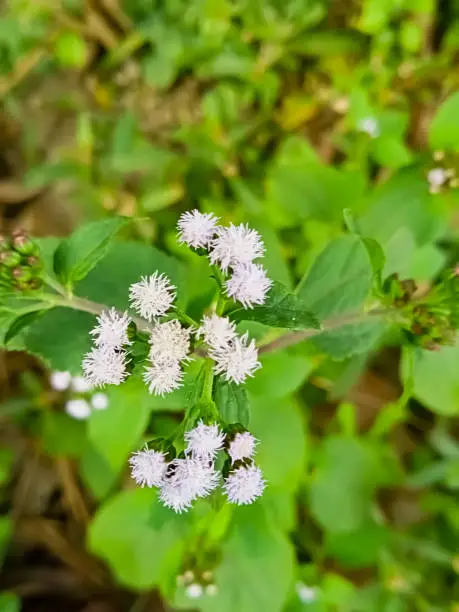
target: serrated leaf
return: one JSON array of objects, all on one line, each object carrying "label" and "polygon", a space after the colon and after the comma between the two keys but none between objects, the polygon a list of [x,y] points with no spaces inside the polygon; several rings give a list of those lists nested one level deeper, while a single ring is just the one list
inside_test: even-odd
[{"label": "serrated leaf", "polygon": [[275,281],[263,306],[258,306],[252,309],[239,309],[231,313],[230,317],[236,321],[250,320],[274,327],[278,327],[292,329],[320,329],[320,322],[302,298],[292,293],[285,286]]},{"label": "serrated leaf", "polygon": [[218,378],[215,385],[215,402],[223,420],[230,424],[235,423],[239,423],[246,427],[249,427],[250,417],[250,405],[247,391],[243,385],[236,385],[235,383],[223,381],[222,379]]},{"label": "serrated leaf", "polygon": [[13,321],[7,330],[4,337],[4,344],[6,345],[22,331],[46,312],[42,310],[36,310],[38,311],[29,312],[19,316]]},{"label": "serrated leaf", "polygon": [[81,227],[75,232],[61,242],[54,254],[54,271],[58,277],[65,285],[74,283],[84,278],[108,252],[113,238],[123,225],[127,224],[128,218],[114,217],[109,219],[89,223]]}]

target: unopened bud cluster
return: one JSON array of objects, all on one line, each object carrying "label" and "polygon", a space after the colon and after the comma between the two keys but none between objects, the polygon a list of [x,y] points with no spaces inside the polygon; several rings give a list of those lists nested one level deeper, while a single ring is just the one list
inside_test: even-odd
[{"label": "unopened bud cluster", "polygon": [[0,285],[20,291],[33,291],[39,289],[42,285],[42,280],[43,264],[40,257],[40,253],[38,245],[22,230],[18,230],[8,237],[0,234]]},{"label": "unopened bud cluster", "polygon": [[214,597],[218,592],[218,586],[214,583],[212,571],[206,570],[202,572],[198,572],[195,570],[188,569],[181,574],[177,576],[177,585],[184,587],[186,596],[191,599],[199,599],[205,597]]},{"label": "unopened bud cluster", "polygon": [[[201,421],[192,429],[186,432],[184,438],[186,446],[182,457],[170,457],[172,451],[170,446],[164,447],[164,443],[157,443],[156,448],[140,450],[130,457],[131,475],[140,486],[158,487],[160,499],[164,505],[179,513],[189,510],[196,499],[209,496],[223,480],[223,489],[229,502],[240,505],[252,504],[263,492],[265,485],[261,470],[254,464],[253,459],[257,442],[253,435],[244,430],[225,432],[215,423],[207,424]],[[224,451],[227,456],[222,472],[216,469],[217,456]]]}]

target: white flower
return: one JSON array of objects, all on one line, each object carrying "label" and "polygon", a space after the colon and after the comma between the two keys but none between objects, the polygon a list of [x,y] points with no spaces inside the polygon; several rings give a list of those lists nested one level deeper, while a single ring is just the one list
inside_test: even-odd
[{"label": "white flower", "polygon": [[107,395],[104,393],[99,392],[101,393],[97,393],[92,396],[90,402],[92,407],[96,410],[104,410],[108,407],[109,403],[109,399]]},{"label": "white flower", "polygon": [[226,282],[226,291],[227,295],[237,301],[241,302],[244,308],[251,308],[255,305],[260,305],[264,303],[266,298],[266,294],[272,285],[272,281],[267,277],[265,269],[259,264],[250,263],[236,266],[231,277]]},{"label": "white flower", "polygon": [[187,596],[192,599],[196,599],[200,598],[203,594],[204,590],[202,585],[198,583],[193,583],[189,585],[188,585],[185,590]]},{"label": "white flower", "polygon": [[368,117],[360,120],[358,124],[358,130],[367,134],[372,138],[377,138],[380,134],[380,127],[379,123],[377,119],[373,117]]},{"label": "white flower", "polygon": [[114,308],[102,312],[97,318],[97,325],[90,333],[95,339],[95,344],[110,349],[116,349],[120,348],[125,344],[130,344],[127,332],[129,324],[131,321],[129,315],[125,312],[121,314]]},{"label": "white flower", "polygon": [[178,362],[162,362],[158,361],[146,368],[143,377],[146,384],[148,385],[149,393],[162,396],[175,390],[182,386],[183,373]]},{"label": "white flower", "polygon": [[186,452],[191,454],[194,459],[212,460],[216,454],[223,446],[225,435],[219,428],[217,424],[207,425],[200,421],[195,428],[185,433],[184,438],[187,443]]},{"label": "white flower", "polygon": [[91,386],[87,380],[82,376],[76,376],[72,378],[71,383],[71,389],[74,391],[78,393],[85,393],[91,390]]},{"label": "white flower", "polygon": [[207,247],[216,232],[216,228],[218,220],[213,214],[202,213],[196,209],[183,213],[178,222],[178,235],[180,243],[185,243],[191,247],[198,248]]},{"label": "white flower", "polygon": [[242,467],[230,472],[224,484],[224,488],[230,503],[234,503],[240,505],[252,504],[263,493],[265,486],[265,482],[262,476],[261,470],[257,467],[253,465],[248,467]]},{"label": "white flower", "polygon": [[85,420],[90,416],[91,412],[91,408],[89,404],[86,400],[82,399],[73,399],[66,402],[65,407],[65,411],[71,416],[76,419],[81,420]]},{"label": "white flower", "polygon": [[167,469],[167,463],[164,453],[150,449],[146,449],[132,454],[129,460],[132,478],[142,487],[147,486],[147,487],[160,486]]},{"label": "white flower", "polygon": [[163,480],[161,491],[160,498],[164,505],[171,508],[176,512],[180,513],[188,509],[196,498],[208,496],[216,487],[218,483],[219,476],[211,463],[195,459],[186,458],[188,459],[176,459],[169,463],[166,475]]},{"label": "white flower", "polygon": [[196,333],[197,338],[203,337],[206,343],[213,347],[219,347],[226,346],[230,340],[234,339],[236,335],[235,324],[226,317],[220,317],[213,313],[212,315],[203,317],[201,324]]},{"label": "white flower", "polygon": [[219,227],[217,231],[217,236],[212,240],[211,244],[210,259],[212,264],[218,263],[224,272],[229,268],[242,264],[251,263],[255,258],[264,256],[264,245],[259,233],[243,224],[236,226],[231,223],[229,227]]},{"label": "white flower", "polygon": [[53,371],[50,375],[49,381],[52,389],[58,391],[63,391],[67,390],[70,385],[71,380],[71,376],[70,372],[66,371]]},{"label": "white flower", "polygon": [[209,353],[210,357],[216,361],[214,369],[216,374],[222,374],[227,381],[232,381],[238,384],[243,383],[248,376],[253,376],[253,374],[261,365],[258,359],[258,352],[255,346],[254,340],[249,341],[247,333],[240,337],[236,337],[224,347],[212,347]]},{"label": "white flower", "polygon": [[429,183],[432,187],[440,187],[447,181],[448,175],[445,169],[438,167],[430,170],[427,175],[427,179]]},{"label": "white flower", "polygon": [[311,603],[317,599],[317,592],[315,588],[307,586],[304,582],[297,582],[295,587],[298,597],[302,603]]},{"label": "white flower", "polygon": [[236,433],[229,445],[228,453],[233,463],[238,460],[252,457],[254,453],[258,441],[252,434],[247,431]]},{"label": "white flower", "polygon": [[142,277],[140,281],[130,286],[129,296],[132,307],[144,318],[150,321],[154,318],[164,315],[170,308],[175,298],[176,294],[175,288],[164,274],[155,273],[148,277]]},{"label": "white flower", "polygon": [[174,319],[166,322],[157,324],[151,332],[150,341],[150,359],[154,364],[156,361],[169,362],[179,362],[186,359],[190,349],[190,340],[191,330],[187,328],[183,328],[178,320]]},{"label": "white flower", "polygon": [[111,350],[101,347],[96,347],[85,355],[82,366],[85,377],[89,384],[93,387],[97,387],[109,384],[119,385],[125,380],[128,374],[126,367],[126,354],[122,351]]}]

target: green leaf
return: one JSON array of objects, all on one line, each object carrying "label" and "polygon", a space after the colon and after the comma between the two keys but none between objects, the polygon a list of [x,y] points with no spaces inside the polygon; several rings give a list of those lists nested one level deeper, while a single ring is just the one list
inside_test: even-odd
[{"label": "green leaf", "polygon": [[456,92],[445,100],[438,109],[436,114],[431,124],[429,134],[429,140],[430,144],[433,149],[442,150],[459,151],[459,128],[457,120],[459,113],[459,92]]},{"label": "green leaf", "polygon": [[260,465],[270,486],[289,491],[295,491],[301,478],[305,472],[307,447],[304,423],[299,409],[296,403],[289,399],[285,398],[281,400],[265,396],[257,398],[251,397],[252,410],[250,428],[251,432],[261,441],[257,448],[256,462]]},{"label": "green leaf", "polygon": [[109,405],[107,409],[102,411],[94,411],[89,418],[88,427],[88,438],[97,452],[105,459],[112,470],[119,471],[125,464],[129,453],[138,446],[148,421],[151,405],[151,397],[143,381],[132,376],[122,385],[118,387],[110,387],[105,390],[109,398]]},{"label": "green leaf", "polygon": [[379,525],[371,519],[360,526],[357,530],[344,533],[339,533],[327,532],[325,548],[326,552],[348,567],[355,568],[359,568],[371,566],[376,564],[380,558],[383,551],[389,540],[389,533],[386,527]]},{"label": "green leaf", "polygon": [[0,568],[2,567],[6,551],[10,541],[13,531],[13,524],[12,519],[8,516],[0,516]]},{"label": "green leaf", "polygon": [[75,420],[66,414],[57,412],[43,412],[41,424],[41,439],[44,451],[53,456],[69,456],[76,457],[80,455],[84,446],[86,431],[86,425],[84,422]]},{"label": "green leaf", "polygon": [[11,324],[7,330],[4,337],[4,344],[6,345],[33,322],[43,315],[45,311],[37,310],[38,311],[29,312],[22,315],[16,318]]},{"label": "green leaf", "polygon": [[336,437],[330,437],[324,441],[318,455],[310,489],[310,506],[311,512],[317,522],[327,531],[339,533],[354,531],[359,528],[369,519],[372,496],[376,485],[374,475],[376,463],[376,458],[372,448],[356,438]]},{"label": "green leaf", "polygon": [[0,612],[20,612],[21,607],[21,603],[19,598],[13,593],[2,592],[4,593],[0,593]]},{"label": "green leaf", "polygon": [[79,473],[85,487],[98,502],[103,499],[111,492],[118,479],[119,471],[112,468],[104,457],[95,449],[93,444],[87,439],[82,453],[79,459]]},{"label": "green leaf", "polygon": [[294,294],[289,292],[287,288],[275,281],[263,306],[258,306],[252,309],[239,309],[231,313],[231,318],[236,321],[250,320],[259,322],[269,326],[293,329],[319,329],[320,325],[319,321],[304,300]]},{"label": "green leaf", "polygon": [[311,373],[315,366],[315,362],[306,356],[290,354],[283,351],[261,355],[260,360],[262,365],[261,369],[256,372],[253,378],[249,378],[245,386],[249,393],[255,396],[273,398],[277,398],[284,397],[298,390]]},{"label": "green leaf", "polygon": [[61,242],[54,255],[54,271],[64,284],[72,284],[84,278],[108,252],[112,240],[119,230],[128,223],[128,219],[119,216],[85,224],[67,238]]},{"label": "green leaf", "polygon": [[104,559],[114,573],[120,584],[133,589],[146,590],[155,587],[168,577],[177,575],[182,561],[188,528],[186,515],[178,515],[160,504],[155,490],[138,488],[120,493],[104,504],[97,512],[89,528],[88,537],[88,546],[90,551]]},{"label": "green leaf", "polygon": [[[459,347],[445,347],[436,352],[419,349],[414,349],[412,366],[413,386],[413,396],[435,413],[449,417],[459,415],[459,378],[458,374],[459,352]],[[404,376],[409,371],[411,347],[409,350],[404,350],[402,356],[402,372]]]},{"label": "green leaf", "polygon": [[221,418],[229,424],[235,423],[239,423],[248,428],[250,421],[250,405],[246,388],[242,385],[237,385],[232,382],[226,382],[219,377],[216,381],[215,386],[215,402],[219,411]]}]

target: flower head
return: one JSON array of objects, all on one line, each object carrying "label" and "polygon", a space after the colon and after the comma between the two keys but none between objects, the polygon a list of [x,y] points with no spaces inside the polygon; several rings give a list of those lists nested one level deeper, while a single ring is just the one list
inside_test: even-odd
[{"label": "flower head", "polygon": [[147,487],[160,486],[167,469],[167,462],[164,453],[150,449],[146,449],[132,454],[129,460],[131,468],[131,474],[134,480],[142,487],[147,486]]},{"label": "flower head", "polygon": [[66,371],[54,371],[50,373],[49,381],[52,389],[56,391],[64,391],[68,389],[70,385],[72,378],[70,372]]},{"label": "flower head", "polygon": [[197,338],[201,337],[212,347],[219,347],[226,346],[228,342],[234,339],[236,335],[235,324],[226,317],[221,317],[215,314],[208,316],[204,316],[200,326],[196,333]]},{"label": "flower head", "polygon": [[169,463],[167,471],[162,483],[160,498],[164,505],[179,513],[189,508],[194,500],[199,497],[204,497],[210,494],[217,487],[219,476],[211,463],[191,458],[184,459],[176,459]]},{"label": "flower head", "polygon": [[91,390],[91,386],[87,380],[82,376],[74,376],[76,377],[72,377],[71,384],[71,388],[74,392],[81,393],[85,393]]},{"label": "flower head", "polygon": [[185,590],[187,597],[191,599],[197,599],[203,596],[204,590],[202,585],[198,583],[192,583],[187,586]]},{"label": "flower head", "polygon": [[308,586],[304,583],[300,581],[296,583],[295,587],[298,597],[302,603],[311,603],[317,599],[317,589],[313,587]]},{"label": "flower head", "polygon": [[207,425],[200,421],[195,428],[185,433],[185,441],[187,442],[186,453],[190,453],[193,459],[212,460],[218,451],[222,448],[225,437],[224,433],[220,431],[217,424]]},{"label": "flower head", "polygon": [[109,349],[116,349],[120,348],[125,344],[130,344],[127,332],[129,324],[131,320],[127,313],[119,314],[115,308],[111,308],[102,312],[97,318],[97,325],[90,333],[95,339],[96,345],[105,347]]},{"label": "flower head", "polygon": [[103,347],[96,347],[86,354],[83,360],[82,368],[86,379],[92,387],[98,387],[107,384],[119,385],[125,380],[128,374],[127,369],[127,360],[126,353],[122,351],[111,350]]},{"label": "flower head", "polygon": [[174,319],[166,322],[157,324],[151,333],[150,340],[151,349],[150,350],[150,358],[153,363],[157,361],[167,362],[179,362],[186,359],[190,349],[190,340],[191,330],[182,327],[179,321]]},{"label": "flower head", "polygon": [[209,352],[210,357],[216,361],[214,369],[216,374],[222,374],[227,381],[232,381],[238,384],[243,383],[248,376],[253,376],[253,374],[261,365],[258,359],[258,352],[255,346],[254,340],[249,341],[247,333],[242,336],[237,336],[225,346],[212,348]]},{"label": "flower head", "polygon": [[178,231],[179,241],[186,244],[191,247],[198,248],[207,247],[215,234],[218,220],[213,214],[202,213],[195,209],[194,210],[183,213],[178,222]]},{"label": "flower head", "polygon": [[272,285],[272,281],[266,276],[266,272],[262,265],[251,263],[236,266],[231,277],[226,281],[226,291],[227,295],[237,301],[241,302],[244,308],[251,308],[255,305],[260,305],[264,303],[266,298],[266,294]]},{"label": "flower head", "polygon": [[224,484],[224,488],[230,503],[234,503],[240,505],[252,504],[263,493],[265,486],[265,482],[262,476],[262,471],[257,467],[252,465],[247,467],[240,467],[229,474]]},{"label": "flower head", "polygon": [[228,453],[233,463],[238,460],[249,458],[253,456],[258,441],[252,434],[247,431],[236,433],[234,437],[231,441],[228,448]]},{"label": "flower head", "polygon": [[217,231],[217,235],[212,241],[210,245],[210,259],[212,264],[218,263],[224,272],[230,267],[234,267],[240,264],[245,264],[250,263],[255,259],[264,255],[264,245],[259,233],[243,224],[237,226],[230,223],[230,227],[219,227]]},{"label": "flower head", "polygon": [[130,286],[129,294],[130,302],[132,306],[141,316],[149,321],[156,317],[164,315],[170,308],[175,298],[176,294],[175,288],[164,274],[160,274],[156,271],[153,275],[146,277],[142,277],[140,281]]},{"label": "flower head", "polygon": [[69,415],[78,420],[85,420],[90,416],[91,412],[91,408],[89,404],[86,400],[82,399],[71,399],[66,402],[65,406],[65,410]]},{"label": "flower head", "polygon": [[379,123],[377,119],[373,117],[367,117],[360,120],[358,124],[358,130],[369,135],[372,139],[379,137],[380,133],[380,127]]},{"label": "flower head", "polygon": [[109,399],[107,395],[105,393],[99,392],[100,393],[95,393],[91,398],[90,402],[92,407],[96,410],[104,410],[108,407],[109,403]]},{"label": "flower head", "polygon": [[183,373],[178,362],[165,362],[157,361],[146,368],[143,377],[145,382],[148,386],[149,392],[156,395],[163,395],[171,392],[181,387],[182,385]]}]

